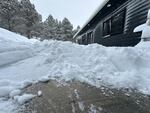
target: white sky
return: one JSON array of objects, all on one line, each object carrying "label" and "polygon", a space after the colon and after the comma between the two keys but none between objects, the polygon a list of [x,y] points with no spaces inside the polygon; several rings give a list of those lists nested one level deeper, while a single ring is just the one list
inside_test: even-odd
[{"label": "white sky", "polygon": [[54,18],[58,18],[56,19],[61,20],[65,17],[67,17],[71,22],[74,26],[75,28],[78,25],[82,26],[88,19],[100,4],[103,0],[31,0],[34,4],[38,12],[43,16],[43,20],[45,20],[49,14],[52,14]]}]

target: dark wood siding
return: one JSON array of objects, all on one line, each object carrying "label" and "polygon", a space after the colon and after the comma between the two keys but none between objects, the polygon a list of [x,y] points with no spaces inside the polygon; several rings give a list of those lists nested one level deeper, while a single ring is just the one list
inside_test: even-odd
[{"label": "dark wood siding", "polygon": [[[104,23],[108,21],[106,20],[112,20],[113,17],[123,11],[125,11],[125,16],[124,25],[121,27],[123,28],[121,32],[118,31],[116,35],[116,39],[120,40],[120,43],[123,43],[124,40],[127,45],[126,41],[127,42],[129,43],[131,41],[133,42],[129,44],[132,46],[133,46],[139,42],[140,40],[140,33],[136,34],[133,34],[133,32],[134,28],[140,25],[145,23],[147,19],[147,15],[148,11],[150,8],[150,0],[119,0],[125,2],[121,2],[121,4],[117,5],[116,5],[117,3],[116,2],[120,3],[118,1],[114,2],[113,0],[109,0],[114,4],[110,4],[112,5],[111,7],[107,7],[107,6],[109,3],[109,2],[106,4],[104,8],[100,11],[99,12],[91,22],[86,30],[82,30],[84,31],[80,34],[82,35],[83,33],[86,34],[90,31],[92,30],[93,32],[94,42],[97,43],[104,45],[102,43],[106,42],[108,46],[107,40],[108,41],[107,39],[109,39],[109,45],[112,42],[116,43],[115,36],[113,33],[109,33],[111,34],[107,36],[104,36],[105,33],[103,31],[105,30],[103,29],[105,24]],[[88,44],[89,40],[88,42],[87,39],[85,39],[87,35],[85,35],[84,34],[83,39],[84,44]],[[119,41],[117,41],[118,46],[119,45]],[[130,35],[128,34],[132,34],[132,36],[131,38]],[[127,38],[122,40],[121,38]],[[121,46],[126,46],[122,44],[121,44]],[[133,36],[137,36],[135,37],[134,38]],[[132,38],[134,39],[129,39]],[[106,10],[106,14],[105,12]],[[124,33],[124,37],[123,35]],[[112,26],[112,23],[111,24]],[[116,34],[116,31],[115,32]],[[123,37],[120,37],[121,36]],[[127,39],[129,40],[126,40]]]},{"label": "dark wood siding", "polygon": [[125,33],[132,33],[135,27],[136,27],[141,24],[145,23],[147,18],[148,9],[150,9],[150,0],[131,0],[128,4],[127,8],[125,9],[127,9],[126,14],[125,30]]},{"label": "dark wood siding", "polygon": [[98,43],[100,42],[100,38],[104,37],[103,36],[103,22],[101,21],[97,26],[94,31],[94,36],[95,40],[94,38],[95,41],[93,42]]},{"label": "dark wood siding", "polygon": [[107,20],[114,16],[118,13],[124,10],[126,10],[127,4],[128,6],[128,1],[126,2],[119,7],[115,10],[105,17],[99,19],[99,22],[95,28],[94,33],[95,31],[94,35],[95,33],[94,38],[95,36],[95,43],[99,43],[100,44],[102,39],[100,38],[103,38],[103,23]]}]

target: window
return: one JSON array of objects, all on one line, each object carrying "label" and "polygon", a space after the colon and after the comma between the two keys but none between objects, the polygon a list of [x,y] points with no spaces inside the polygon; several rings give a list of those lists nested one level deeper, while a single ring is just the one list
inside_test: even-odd
[{"label": "window", "polygon": [[87,44],[87,42],[86,35],[83,35],[82,38],[82,44],[88,45]]},{"label": "window", "polygon": [[105,36],[110,35],[111,27],[111,22],[112,21],[108,20],[107,21],[103,23],[103,35]]},{"label": "window", "polygon": [[88,44],[94,43],[93,42],[93,32],[89,32],[88,34],[87,32],[87,40]]},{"label": "window", "polygon": [[103,36],[106,36],[119,34],[123,33],[124,29],[125,14],[125,10],[112,17],[103,23]]},{"label": "window", "polygon": [[124,27],[124,22],[125,18],[124,20],[125,16],[125,14],[126,13],[122,12],[118,14],[113,17],[112,16],[111,23],[111,35],[119,34],[123,33]]}]

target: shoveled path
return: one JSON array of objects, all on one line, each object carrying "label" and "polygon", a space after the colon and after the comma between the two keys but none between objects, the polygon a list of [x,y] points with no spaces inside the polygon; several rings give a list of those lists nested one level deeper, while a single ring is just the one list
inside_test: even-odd
[{"label": "shoveled path", "polygon": [[68,83],[62,84],[54,81],[50,81],[47,83],[41,83],[33,85],[25,90],[26,93],[38,94],[37,93],[40,89],[43,93],[41,97],[37,97],[25,105],[25,110],[24,110],[20,112],[29,113],[150,113],[150,97],[139,93],[138,92],[125,89],[120,90],[114,89],[110,89],[105,87],[97,88],[84,83],[76,82],[76,81]]}]

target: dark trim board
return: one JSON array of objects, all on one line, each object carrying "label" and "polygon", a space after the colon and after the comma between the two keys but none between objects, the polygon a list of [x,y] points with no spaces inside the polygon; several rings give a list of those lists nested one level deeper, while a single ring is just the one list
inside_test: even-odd
[{"label": "dark trim board", "polygon": [[89,20],[80,30],[74,37],[77,41],[77,43],[87,45],[87,44],[96,43],[106,46],[134,46],[140,42],[141,33],[133,33],[134,28],[140,25],[145,23],[147,19],[147,15],[148,11],[150,8],[150,0],[106,0],[99,10],[95,13],[93,17],[89,19]]}]

